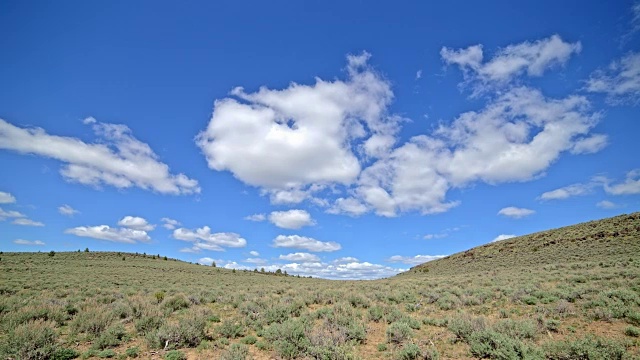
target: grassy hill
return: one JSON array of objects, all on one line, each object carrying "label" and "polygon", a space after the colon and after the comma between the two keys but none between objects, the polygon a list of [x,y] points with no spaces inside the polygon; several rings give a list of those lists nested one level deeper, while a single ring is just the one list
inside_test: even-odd
[{"label": "grassy hill", "polygon": [[393,278],[370,281],[335,281],[280,276],[216,268],[140,254],[79,252],[63,253],[0,253],[0,359],[140,358],[145,359],[456,359],[486,358],[501,359],[640,359],[640,212],[533,234],[482,246],[416,267]]}]

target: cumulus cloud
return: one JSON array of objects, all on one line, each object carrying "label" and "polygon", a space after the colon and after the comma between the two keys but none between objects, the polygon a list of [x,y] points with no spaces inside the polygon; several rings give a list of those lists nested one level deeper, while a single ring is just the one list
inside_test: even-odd
[{"label": "cumulus cloud", "polygon": [[281,248],[294,248],[307,250],[313,252],[333,252],[341,249],[341,245],[335,242],[323,242],[312,238],[296,235],[278,235],[273,241],[273,246]]},{"label": "cumulus cloud", "polygon": [[499,235],[490,242],[496,242],[512,238],[516,237],[518,235],[508,234],[503,234]]},{"label": "cumulus cloud", "polygon": [[135,230],[150,231],[154,230],[155,225],[149,224],[146,219],[140,217],[132,216],[126,216],[118,222],[118,225],[127,228]]},{"label": "cumulus cloud", "polygon": [[617,205],[616,204],[612,202],[607,200],[604,200],[597,203],[596,206],[603,209],[612,209],[617,207]]},{"label": "cumulus cloud", "polygon": [[254,265],[266,264],[268,261],[265,259],[255,257],[253,258],[248,258],[243,261],[243,262],[247,263],[256,264]]},{"label": "cumulus cloud", "polygon": [[248,253],[252,256],[256,257],[260,255],[261,254],[257,251],[251,251]]},{"label": "cumulus cloud", "polygon": [[66,204],[62,205],[63,206],[58,207],[58,212],[63,215],[70,216],[72,216],[78,213],[79,213],[79,211]]},{"label": "cumulus cloud", "polygon": [[569,43],[564,41],[557,34],[550,37],[533,42],[523,42],[519,44],[511,45],[497,51],[491,60],[484,62],[483,45],[476,45],[461,49],[451,49],[446,47],[442,48],[440,54],[444,62],[449,65],[458,65],[463,72],[465,80],[463,84],[471,87],[474,95],[478,95],[492,89],[506,85],[512,82],[515,78],[524,74],[537,77],[542,76],[546,70],[554,66],[560,66],[566,63],[572,54],[581,52],[581,42]]},{"label": "cumulus cloud", "polygon": [[252,221],[256,222],[260,222],[266,220],[266,218],[265,214],[259,213],[261,214],[256,214],[250,215],[245,217],[244,220]]},{"label": "cumulus cloud", "polygon": [[245,247],[247,243],[246,239],[242,238],[239,234],[228,232],[211,233],[211,229],[207,226],[193,230],[182,228],[175,229],[173,232],[173,237],[178,240],[188,241],[193,243],[191,250],[193,252],[198,252],[202,250],[219,251],[224,251],[224,247],[240,248]]},{"label": "cumulus cloud", "polygon": [[158,157],[148,145],[134,138],[128,126],[95,122],[89,123],[100,140],[95,143],[86,143],[76,138],[51,135],[41,128],[20,128],[0,119],[0,148],[26,154],[32,154],[58,160],[64,163],[61,173],[66,180],[92,186],[110,185],[119,188],[137,187],[167,194],[188,194],[201,192],[197,182],[183,174],[172,174],[169,170],[169,166],[159,161]]},{"label": "cumulus cloud", "polygon": [[163,225],[162,225],[165,229],[172,230],[181,225],[182,224],[178,221],[170,218],[165,217],[160,220],[163,222]]},{"label": "cumulus cloud", "polygon": [[298,229],[305,226],[310,226],[315,225],[315,221],[311,217],[311,216],[307,211],[303,210],[295,209],[296,210],[280,211],[275,211],[270,213],[269,217],[269,221],[275,225],[281,228],[290,229]]},{"label": "cumulus cloud", "polygon": [[625,181],[620,183],[611,183],[610,179],[606,179],[603,185],[606,193],[614,195],[627,195],[640,194],[640,169],[635,169],[627,173]]},{"label": "cumulus cloud", "polygon": [[586,195],[592,192],[593,188],[595,185],[594,183],[590,183],[586,184],[577,183],[543,193],[539,198],[541,200],[551,200],[566,199],[570,197],[577,196]]},{"label": "cumulus cloud", "polygon": [[637,105],[640,101],[640,53],[631,53],[618,60],[613,62],[605,69],[600,69],[592,73],[586,84],[586,91],[605,94],[608,103],[614,105],[628,104]]},{"label": "cumulus cloud", "polygon": [[276,90],[263,87],[252,93],[240,88],[233,89],[231,97],[215,101],[212,118],[206,130],[202,131],[197,138],[197,144],[202,149],[210,168],[219,171],[228,170],[245,183],[262,188],[268,193],[280,194],[271,201],[296,203],[312,195],[307,192],[311,186],[319,184],[349,184],[355,181],[362,167],[353,149],[374,135],[394,136],[398,129],[398,118],[386,115],[386,109],[393,96],[389,83],[367,65],[370,54],[364,54],[348,56],[347,80],[327,81],[317,78],[314,85],[291,84],[288,88]]},{"label": "cumulus cloud", "polygon": [[27,218],[21,217],[15,219],[12,223],[13,224],[25,226],[31,226],[40,227],[44,226],[44,223],[32,220]]},{"label": "cumulus cloud", "polygon": [[16,244],[20,245],[37,246],[41,246],[45,245],[45,243],[39,240],[32,241],[28,240],[21,239],[17,239],[13,241]]},{"label": "cumulus cloud", "polygon": [[0,204],[4,204],[15,203],[16,201],[15,197],[11,194],[7,192],[0,192]]},{"label": "cumulus cloud", "polygon": [[416,255],[412,257],[408,256],[394,255],[387,259],[388,262],[397,262],[406,264],[411,265],[418,265],[427,262],[443,258],[448,255]]},{"label": "cumulus cloud", "polygon": [[0,209],[0,220],[4,220],[7,218],[22,218],[27,216],[17,211],[12,210],[6,211],[1,208]]},{"label": "cumulus cloud", "polygon": [[594,134],[592,136],[580,139],[575,142],[571,150],[571,153],[576,154],[588,154],[595,153],[601,150],[608,145],[608,136],[603,134]]},{"label": "cumulus cloud", "polygon": [[99,225],[97,226],[83,226],[72,228],[65,230],[65,234],[70,234],[81,237],[86,237],[114,242],[134,244],[140,242],[150,242],[151,239],[146,231],[142,230],[136,230],[128,228],[114,228],[107,225]]},{"label": "cumulus cloud", "polygon": [[293,261],[298,262],[319,262],[320,258],[316,255],[308,253],[300,252],[296,253],[292,253],[285,255],[280,255],[279,258],[281,260]]},{"label": "cumulus cloud", "polygon": [[513,207],[506,207],[499,210],[498,215],[501,215],[509,217],[518,219],[521,218],[531,215],[535,213],[535,211],[530,209]]}]

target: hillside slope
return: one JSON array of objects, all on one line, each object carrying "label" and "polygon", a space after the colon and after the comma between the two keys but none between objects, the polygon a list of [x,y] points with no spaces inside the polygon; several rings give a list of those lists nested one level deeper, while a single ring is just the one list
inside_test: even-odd
[{"label": "hillside slope", "polygon": [[629,257],[636,258],[640,255],[640,212],[588,222],[551,230],[544,231],[484,245],[437,260],[419,265],[411,269],[408,273],[424,273],[448,275],[455,275],[483,271],[498,271],[508,269],[529,268],[560,264],[594,262],[629,261]]}]

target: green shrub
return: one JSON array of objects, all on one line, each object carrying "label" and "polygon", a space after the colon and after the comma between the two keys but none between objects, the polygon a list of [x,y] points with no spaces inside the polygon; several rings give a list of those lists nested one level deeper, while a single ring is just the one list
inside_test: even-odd
[{"label": "green shrub", "polygon": [[123,325],[122,324],[118,324],[109,328],[98,337],[93,343],[92,348],[100,350],[107,348],[119,346],[121,342],[127,335]]},{"label": "green shrub", "polygon": [[232,344],[230,348],[225,352],[221,355],[220,360],[245,360],[249,354],[249,349],[247,345],[241,344]]},{"label": "green shrub", "polygon": [[380,343],[377,345],[377,349],[379,352],[383,352],[387,350],[388,348],[386,343]]},{"label": "green shrub", "polygon": [[96,355],[100,358],[112,358],[116,356],[117,355],[114,350],[110,349],[106,349],[101,351]]},{"label": "green shrub", "polygon": [[54,351],[54,352],[51,357],[50,360],[67,360],[74,359],[80,356],[80,353],[73,349],[67,348],[59,348]]},{"label": "green shrub", "polygon": [[86,333],[89,338],[93,338],[100,335],[105,330],[109,327],[113,320],[113,314],[102,307],[97,307],[95,308],[88,309],[79,313],[70,324],[72,332],[77,333]]},{"label": "green shrub", "polygon": [[401,322],[395,322],[387,327],[386,332],[387,343],[392,343],[399,344],[410,338],[412,334],[412,331],[408,324]]},{"label": "green shrub", "polygon": [[190,306],[190,302],[188,301],[184,295],[177,295],[170,298],[165,301],[164,306],[168,309],[172,311],[176,311],[182,309],[187,308]]},{"label": "green shrub", "polygon": [[126,348],[125,355],[128,357],[132,358],[136,358],[140,355],[140,351],[139,348],[134,346],[127,349]]},{"label": "green shrub", "polygon": [[508,335],[489,330],[483,330],[471,334],[468,341],[470,346],[470,350],[473,355],[479,358],[502,359],[543,359],[542,352],[536,348],[529,347],[520,340]]},{"label": "green shrub", "polygon": [[404,345],[401,350],[397,352],[394,358],[400,360],[415,360],[420,358],[422,354],[420,349],[418,345],[411,343]]},{"label": "green shrub", "polygon": [[238,322],[234,322],[226,320],[217,328],[218,333],[222,336],[226,338],[236,338],[242,336],[244,333],[244,326]]},{"label": "green shrub", "polygon": [[279,356],[286,359],[293,359],[301,357],[306,353],[307,349],[311,344],[305,333],[308,329],[308,324],[299,319],[290,319],[280,324],[274,324],[272,325],[264,331],[264,338],[272,343],[277,354]]},{"label": "green shrub", "polygon": [[183,352],[175,350],[171,350],[166,353],[164,357],[165,360],[187,360],[187,358],[185,354]]},{"label": "green shrub", "polygon": [[28,360],[33,359],[47,359],[54,355],[57,335],[54,329],[54,323],[49,321],[35,320],[19,325],[10,331],[0,344],[0,354],[4,358],[11,358]]},{"label": "green shrub", "polygon": [[257,342],[257,338],[254,336],[250,335],[240,339],[241,343],[251,345],[255,344]]},{"label": "green shrub", "polygon": [[166,347],[170,349],[184,347],[197,347],[205,337],[206,322],[204,318],[195,316],[189,317],[180,319],[177,324],[165,324],[156,331],[148,334],[147,339],[151,347],[156,348],[162,348]]},{"label": "green shrub", "polygon": [[625,346],[613,340],[611,340],[591,336],[576,340],[546,343],[544,346],[546,358],[550,360],[581,359],[602,359],[621,360],[626,351]]},{"label": "green shrub", "polygon": [[384,311],[382,307],[378,305],[369,308],[368,311],[368,317],[369,321],[379,322],[384,316]]},{"label": "green shrub", "polygon": [[473,332],[485,330],[486,326],[484,318],[457,317],[456,318],[450,319],[447,326],[450,331],[454,333],[456,341],[467,341]]},{"label": "green shrub", "polygon": [[155,331],[165,324],[165,319],[161,315],[157,315],[149,314],[142,317],[134,322],[135,330],[140,334],[145,335],[154,331]]},{"label": "green shrub", "polygon": [[165,293],[161,291],[160,292],[156,292],[154,295],[156,300],[158,304],[162,302],[163,301],[165,297]]},{"label": "green shrub", "polygon": [[639,337],[640,335],[640,329],[637,328],[632,326],[628,326],[624,331],[625,335],[633,337]]}]

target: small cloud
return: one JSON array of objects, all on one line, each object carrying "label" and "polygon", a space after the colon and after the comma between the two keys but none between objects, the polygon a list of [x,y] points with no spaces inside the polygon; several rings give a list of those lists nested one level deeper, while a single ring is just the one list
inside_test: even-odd
[{"label": "small cloud", "polygon": [[172,230],[181,225],[182,224],[178,221],[170,218],[165,217],[160,220],[163,222],[163,227],[169,230]]},{"label": "small cloud", "polygon": [[266,218],[265,214],[255,214],[244,217],[244,220],[252,221],[256,222],[260,222],[266,220]]},{"label": "small cloud", "polygon": [[603,185],[606,193],[614,195],[629,195],[640,194],[640,169],[635,169],[627,173],[625,181],[621,183],[611,185],[608,179],[605,180]]},{"label": "small cloud", "polygon": [[149,224],[146,219],[140,217],[132,216],[126,216],[117,223],[121,226],[129,229],[136,230],[147,231],[151,231],[155,229],[155,225]]},{"label": "small cloud", "polygon": [[312,238],[296,235],[278,235],[273,241],[273,246],[276,247],[289,248],[293,248],[302,249],[314,252],[331,252],[336,251],[341,249],[341,245],[335,242],[323,242]]},{"label": "small cloud", "polygon": [[41,246],[45,245],[45,243],[39,240],[32,241],[28,240],[21,239],[17,239],[13,241],[16,244],[20,245],[37,246]]},{"label": "small cloud", "polygon": [[310,226],[315,225],[315,221],[311,217],[311,216],[308,212],[304,210],[294,209],[295,210],[281,211],[276,211],[272,212],[269,216],[269,221],[278,227],[288,229],[298,229],[305,226]]},{"label": "small cloud", "polygon": [[591,183],[587,184],[583,184],[577,183],[550,191],[544,193],[537,198],[540,200],[557,200],[566,199],[570,197],[590,194],[595,184]]},{"label": "small cloud", "polygon": [[134,244],[138,242],[148,242],[151,240],[146,231],[127,228],[113,228],[106,225],[100,225],[96,226],[83,226],[72,228],[65,230],[65,234],[70,234],[81,237],[87,237],[102,240],[117,242]]},{"label": "small cloud", "polygon": [[17,211],[9,210],[11,211],[6,211],[1,208],[0,209],[0,220],[5,220],[5,218],[19,218],[26,217],[25,215]]},{"label": "small cloud", "polygon": [[617,205],[616,204],[612,202],[607,200],[604,200],[597,203],[596,206],[603,209],[612,209],[617,207]]},{"label": "small cloud", "polygon": [[16,202],[16,198],[11,194],[7,192],[0,192],[0,204],[5,204],[14,203]]},{"label": "small cloud", "polygon": [[518,219],[521,218],[531,215],[535,213],[535,211],[530,209],[513,207],[505,207],[498,212],[498,215],[501,215],[509,217]]},{"label": "small cloud", "polygon": [[319,262],[320,258],[316,255],[308,253],[300,252],[296,253],[292,253],[285,255],[280,255],[279,258],[281,260],[293,261],[298,262]]},{"label": "small cloud", "polygon": [[248,253],[252,256],[256,257],[260,255],[258,251],[251,251]]},{"label": "small cloud", "polygon": [[502,234],[498,236],[491,241],[492,243],[516,237],[518,235],[508,234]]},{"label": "small cloud", "polygon": [[422,76],[422,71],[421,69],[417,71],[416,74],[415,79],[417,80],[421,78]]},{"label": "small cloud", "polygon": [[70,216],[72,216],[78,213],[79,213],[79,211],[66,204],[62,205],[63,206],[58,207],[58,212],[63,215]]},{"label": "small cloud", "polygon": [[92,124],[96,123],[96,119],[94,117],[88,116],[90,117],[87,117],[82,121],[84,125]]},{"label": "small cloud", "polygon": [[16,218],[12,223],[17,225],[28,226],[33,226],[40,227],[44,226],[44,224],[40,222],[35,221],[27,218]]}]

